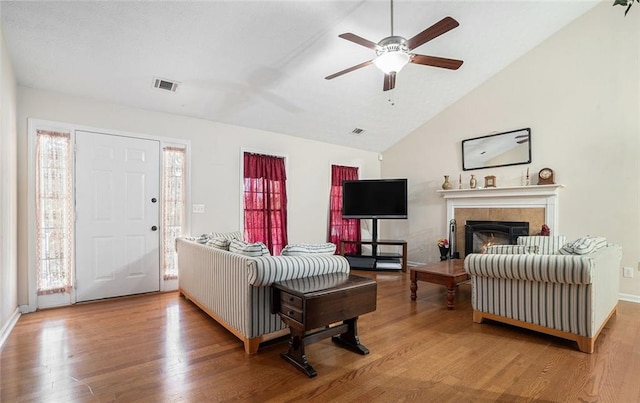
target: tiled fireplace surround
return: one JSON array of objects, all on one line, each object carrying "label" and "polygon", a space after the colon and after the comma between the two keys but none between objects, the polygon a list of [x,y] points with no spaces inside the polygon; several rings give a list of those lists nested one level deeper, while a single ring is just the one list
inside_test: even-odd
[{"label": "tiled fireplace surround", "polygon": [[465,241],[465,224],[466,220],[489,221],[518,221],[529,222],[529,229],[531,236],[539,233],[543,224],[548,224],[552,235],[559,234],[558,205],[558,191],[564,185],[533,185],[535,186],[495,188],[442,190],[438,191],[446,201],[447,223],[455,218],[457,227],[455,249],[460,253],[460,257],[464,259]]}]

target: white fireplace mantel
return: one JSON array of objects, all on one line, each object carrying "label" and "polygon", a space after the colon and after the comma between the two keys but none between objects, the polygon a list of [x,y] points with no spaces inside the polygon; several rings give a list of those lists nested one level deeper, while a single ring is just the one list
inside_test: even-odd
[{"label": "white fireplace mantel", "polygon": [[472,189],[462,189],[440,190],[436,191],[446,200],[447,214],[447,223],[454,219],[456,208],[545,208],[545,222],[555,233],[559,233],[558,206],[558,191],[565,185],[555,184],[553,185],[542,185]]}]

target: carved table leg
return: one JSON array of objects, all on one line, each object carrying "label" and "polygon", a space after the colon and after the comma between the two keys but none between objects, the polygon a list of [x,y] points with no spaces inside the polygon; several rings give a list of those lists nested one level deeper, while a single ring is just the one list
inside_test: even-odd
[{"label": "carved table leg", "polygon": [[360,343],[359,338],[357,332],[357,316],[356,318],[348,319],[344,321],[348,326],[348,330],[344,333],[337,336],[332,336],[332,341],[352,351],[362,355],[365,355],[369,353],[369,351],[365,346]]},{"label": "carved table leg", "polygon": [[290,328],[291,334],[289,345],[289,350],[285,353],[281,353],[280,356],[304,373],[309,377],[314,377],[318,374],[313,367],[307,361],[304,348],[304,333],[293,328]]},{"label": "carved table leg", "polygon": [[417,276],[415,271],[411,271],[410,273],[411,281],[410,285],[411,295],[411,300],[415,301],[417,298]]},{"label": "carved table leg", "polygon": [[447,309],[449,310],[453,310],[455,305],[454,304],[456,287],[455,285],[453,286],[447,286]]}]

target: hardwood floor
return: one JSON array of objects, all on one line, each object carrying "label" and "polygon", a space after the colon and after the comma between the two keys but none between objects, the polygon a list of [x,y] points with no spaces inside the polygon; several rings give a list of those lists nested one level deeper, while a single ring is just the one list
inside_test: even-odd
[{"label": "hardwood floor", "polygon": [[247,356],[240,341],[189,302],[174,293],[139,296],[49,310],[23,315],[0,352],[0,402],[133,402],[185,401],[192,402],[231,400],[252,401],[360,401],[487,402],[491,401],[586,402],[640,402],[640,304],[620,302],[618,311],[602,332],[592,355],[579,352],[575,343],[501,324],[473,324],[470,303],[471,285],[461,284],[456,296],[456,310],[447,311],[445,287],[419,282],[416,302],[410,301],[409,274],[353,271],[378,279],[378,306],[376,311],[362,316],[358,322],[360,340],[371,351],[369,355],[361,356],[335,346],[329,339],[307,346],[307,357],[319,375],[311,380],[280,358],[279,353],[287,349],[287,340],[277,340],[261,347],[257,355]]}]

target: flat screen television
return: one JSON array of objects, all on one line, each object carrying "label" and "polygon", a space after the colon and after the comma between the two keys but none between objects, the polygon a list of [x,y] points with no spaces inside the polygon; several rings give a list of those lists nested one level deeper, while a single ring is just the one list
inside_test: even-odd
[{"label": "flat screen television", "polygon": [[356,219],[407,219],[407,179],[378,179],[376,180],[352,180],[343,182],[343,199],[342,214],[343,218]]}]

